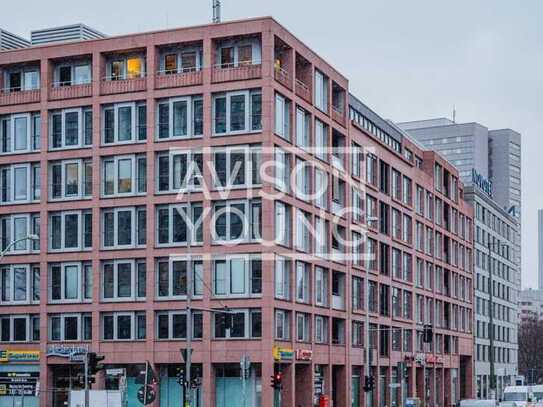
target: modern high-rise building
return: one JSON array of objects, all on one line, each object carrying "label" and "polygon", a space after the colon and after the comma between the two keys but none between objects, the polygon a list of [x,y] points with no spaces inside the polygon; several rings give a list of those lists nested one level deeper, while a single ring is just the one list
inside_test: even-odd
[{"label": "modern high-rise building", "polygon": [[[0,263],[0,379],[12,372],[25,383],[25,402],[47,407],[64,407],[71,391],[84,388],[82,357],[89,351],[105,357],[92,389],[122,390],[130,407],[136,405],[147,361],[155,372],[152,407],[179,407],[184,391],[178,380],[185,367],[182,350],[191,349],[194,407],[271,407],[278,398],[284,407],[315,406],[324,394],[338,407],[398,405],[402,397],[419,397],[429,405],[449,406],[473,395],[473,208],[466,202],[458,171],[439,154],[423,149],[349,93],[349,81],[271,17],[261,18],[123,36],[38,45],[0,53],[0,248],[6,252]],[[362,392],[366,367],[376,386],[370,393]],[[282,373],[281,391],[270,386],[270,377]],[[17,404],[21,396],[9,392],[0,401]]]},{"label": "modern high-rise building", "polygon": [[521,322],[532,320],[539,321],[543,321],[543,290],[539,289],[525,289],[520,292],[520,297],[519,304],[520,311],[519,313]]},{"label": "modern high-rise building", "polygon": [[543,288],[543,208],[538,211],[538,287],[541,291]]},{"label": "modern high-rise building", "polygon": [[[518,295],[520,288],[517,283],[520,266],[515,256],[518,227],[517,218],[511,216],[495,202],[485,189],[474,185],[465,187],[465,199],[474,206],[475,278],[475,373],[478,397],[484,399],[492,398],[502,399],[505,386],[514,385],[518,370]],[[495,395],[491,394],[491,382],[492,362],[495,376]],[[492,351],[495,357],[491,361]]]}]

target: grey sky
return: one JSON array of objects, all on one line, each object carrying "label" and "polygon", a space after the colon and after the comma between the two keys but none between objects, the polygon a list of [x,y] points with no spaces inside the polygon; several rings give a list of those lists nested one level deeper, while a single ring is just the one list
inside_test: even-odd
[{"label": "grey sky", "polygon": [[[523,287],[537,286],[537,209],[543,207],[543,193],[537,180],[543,173],[543,159],[539,153],[543,146],[543,104],[539,98],[543,93],[543,26],[540,21],[543,14],[543,2],[536,0],[457,0],[448,2],[431,0],[394,1],[338,0],[333,1],[313,0],[223,0],[223,20],[271,15],[332,64],[350,80],[351,91],[384,117],[397,121],[404,121],[451,115],[455,104],[458,122],[477,121],[492,129],[509,127],[522,133],[523,233]],[[150,1],[102,0],[83,1],[63,0],[28,0],[20,2],[1,2],[0,27],[28,38],[31,29],[82,22],[110,35],[206,23],[211,20],[211,0],[172,0]]]}]

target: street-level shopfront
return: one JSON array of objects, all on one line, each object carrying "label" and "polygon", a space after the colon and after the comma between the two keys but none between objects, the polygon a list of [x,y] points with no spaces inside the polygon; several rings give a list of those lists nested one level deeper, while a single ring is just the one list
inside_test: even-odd
[{"label": "street-level shopfront", "polygon": [[38,397],[40,373],[40,352],[37,350],[20,350],[6,348],[8,349],[0,349],[0,407],[35,407],[39,406],[39,397]]}]

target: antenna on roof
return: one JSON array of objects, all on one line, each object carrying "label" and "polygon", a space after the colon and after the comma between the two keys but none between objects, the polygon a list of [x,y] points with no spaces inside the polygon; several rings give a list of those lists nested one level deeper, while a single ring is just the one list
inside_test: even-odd
[{"label": "antenna on roof", "polygon": [[453,123],[456,123],[456,109],[454,104],[453,106],[453,110],[452,119]]},{"label": "antenna on roof", "polygon": [[215,23],[220,23],[221,21],[221,1],[219,0],[212,0],[213,14],[213,18],[212,22]]}]

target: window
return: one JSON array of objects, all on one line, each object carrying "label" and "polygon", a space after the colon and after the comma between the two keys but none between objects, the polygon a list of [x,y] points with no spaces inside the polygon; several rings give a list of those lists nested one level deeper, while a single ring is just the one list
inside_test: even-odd
[{"label": "window", "polygon": [[315,342],[321,344],[328,343],[328,317],[317,315],[316,314],[314,323],[315,337]]},{"label": "window", "polygon": [[72,263],[55,263],[49,264],[49,299],[51,303],[62,302],[81,302],[92,301],[92,265],[89,263],[74,262]]},{"label": "window", "polygon": [[146,264],[144,260],[115,260],[102,262],[101,299],[107,301],[133,301],[146,298]]},{"label": "window", "polygon": [[88,147],[92,145],[92,108],[72,108],[58,111],[54,111],[50,112],[49,121],[49,130],[50,134],[49,139],[49,144],[50,150],[70,149],[77,148]]},{"label": "window", "polygon": [[8,165],[0,167],[0,203],[4,204],[27,203],[34,201],[39,201],[41,193],[40,170],[40,163],[33,163],[31,164],[20,164]]},{"label": "window", "polygon": [[146,338],[146,316],[145,312],[114,312],[112,313],[102,313],[101,317],[102,321],[102,340],[127,341],[142,340]]},{"label": "window", "polygon": [[200,258],[178,257],[171,257],[157,260],[156,294],[159,299],[182,299],[186,298],[188,286],[188,280],[190,276],[193,297],[194,296],[203,296],[203,262]]},{"label": "window", "polygon": [[146,157],[144,153],[139,155],[113,156],[102,159],[102,196],[106,197],[111,196],[123,196],[146,193]]},{"label": "window", "polygon": [[315,189],[314,193],[315,197],[315,205],[322,209],[328,209],[328,181],[329,183],[328,173],[322,169],[318,168],[315,168]]},{"label": "window", "polygon": [[344,319],[336,318],[332,318],[332,343],[337,345],[341,345],[345,344],[345,321]]},{"label": "window", "polygon": [[39,303],[40,297],[40,270],[39,265],[17,264],[15,265],[7,265],[0,267],[0,305],[21,304]]},{"label": "window", "polygon": [[245,38],[240,40],[231,40],[222,42],[218,47],[217,52],[218,68],[231,68],[246,65],[261,64],[261,49],[260,40],[257,38]]},{"label": "window", "polygon": [[145,76],[145,57],[138,55],[114,55],[107,63],[106,68],[107,74],[106,80],[112,80],[110,81],[131,79],[143,77]]},{"label": "window", "polygon": [[309,201],[312,196],[311,192],[312,174],[312,166],[310,162],[299,159],[296,159],[295,175],[296,181],[296,185],[295,194],[297,198],[305,201]]},{"label": "window", "polygon": [[117,249],[130,248],[146,245],[146,211],[145,207],[123,207],[119,208],[113,208],[102,210],[102,247],[105,249]]},{"label": "window", "polygon": [[49,200],[58,200],[75,199],[90,198],[92,194],[92,169],[93,167],[91,159],[78,159],[74,160],[67,160],[52,162],[49,166]]},{"label": "window", "polygon": [[92,317],[90,313],[74,313],[72,314],[50,314],[48,327],[49,329],[49,340],[62,342],[69,341],[90,341],[92,338]]},{"label": "window", "polygon": [[11,315],[6,315],[0,316],[0,342],[7,342],[9,343],[20,342],[40,341],[39,319],[39,315],[17,314],[13,314]]},{"label": "window", "polygon": [[353,276],[352,279],[352,310],[363,310],[365,306],[364,301],[364,281],[362,278]]},{"label": "window", "polygon": [[403,178],[402,193],[402,202],[407,205],[411,205],[412,203],[412,182],[409,178],[404,176]]},{"label": "window", "polygon": [[40,150],[41,122],[40,115],[36,113],[25,113],[23,114],[14,114],[10,116],[4,116],[0,117],[0,153],[26,153]]},{"label": "window", "polygon": [[183,46],[183,49],[175,49],[167,50],[161,57],[161,71],[165,74],[172,74],[199,71],[202,67],[202,47],[197,47]]},{"label": "window", "polygon": [[377,175],[377,158],[375,155],[371,154],[367,154],[366,165],[366,181],[371,185],[375,187],[378,187],[377,180],[378,179]]},{"label": "window", "polygon": [[302,108],[298,106],[296,108],[296,145],[301,148],[308,149],[311,144],[310,136],[311,120],[311,115]]},{"label": "window", "polygon": [[226,135],[253,132],[262,130],[262,109],[261,94],[260,90],[245,90],[213,95],[213,135]]},{"label": "window", "polygon": [[92,248],[92,212],[88,209],[83,211],[79,211],[53,212],[49,214],[49,251],[74,251],[87,250]]},{"label": "window", "polygon": [[275,298],[286,300],[290,300],[290,296],[291,272],[292,262],[290,259],[277,255],[275,259]]},{"label": "window", "polygon": [[[156,313],[156,338],[160,340],[172,340],[187,339],[187,313],[184,311],[161,311]],[[203,316],[201,312],[192,312],[192,339],[202,339],[203,333]]]},{"label": "window", "polygon": [[262,262],[259,256],[241,255],[233,255],[222,258],[217,258],[213,260],[213,294],[217,297],[237,297],[260,296],[262,293]]},{"label": "window", "polygon": [[214,186],[217,188],[231,188],[258,185],[260,184],[260,170],[261,150],[260,146],[254,146],[243,145],[239,146],[213,149],[213,166]]},{"label": "window", "polygon": [[257,199],[242,201],[218,201],[214,203],[212,217],[212,237],[214,242],[235,241],[252,241],[261,239],[261,201]]},{"label": "window", "polygon": [[328,221],[320,217],[315,216],[315,227],[314,231],[315,237],[315,242],[314,255],[324,258],[326,258],[329,253],[329,242],[328,225]]},{"label": "window", "polygon": [[397,200],[401,200],[401,175],[397,170],[393,169],[392,168],[391,174],[392,172],[392,197]]},{"label": "window", "polygon": [[169,152],[159,153],[157,157],[157,178],[156,183],[158,192],[164,192],[177,193],[183,190],[198,190],[202,188],[203,172],[203,155],[201,151],[181,150],[171,149]]},{"label": "window", "polygon": [[262,314],[260,309],[230,309],[228,313],[219,311],[213,313],[214,338],[219,339],[237,339],[260,338],[262,335]]},{"label": "window", "polygon": [[295,239],[296,249],[308,253],[311,249],[311,231],[312,227],[311,216],[310,214],[301,210],[297,209],[296,212],[296,237]]},{"label": "window", "polygon": [[286,193],[289,193],[291,189],[291,155],[284,150],[278,147],[275,147],[275,186],[277,189]]},{"label": "window", "polygon": [[352,321],[352,345],[357,347],[361,347],[364,346],[364,326],[362,322],[358,321]]},{"label": "window", "polygon": [[289,340],[290,336],[290,312],[288,311],[276,309],[275,312],[275,327],[274,325],[275,333],[275,339],[282,340]]},{"label": "window", "polygon": [[332,210],[336,213],[341,212],[344,207],[345,209],[346,197],[345,199],[346,194],[345,181],[336,175],[332,175]]},{"label": "window", "polygon": [[329,275],[328,270],[318,266],[315,266],[315,285],[314,289],[315,293],[315,305],[320,306],[327,307],[329,303]]},{"label": "window", "polygon": [[311,317],[310,314],[302,313],[297,312],[296,315],[296,340],[299,342],[308,342],[311,340],[310,325],[310,321]]},{"label": "window", "polygon": [[329,97],[329,78],[319,71],[315,69],[314,94],[314,103],[317,108],[323,112],[328,113]]},{"label": "window", "polygon": [[147,120],[146,115],[147,113],[146,104],[141,102],[130,102],[111,105],[107,105],[102,108],[102,142],[104,145],[119,144],[127,144],[145,141],[147,137]]},{"label": "window", "polygon": [[275,201],[275,239],[277,244],[281,244],[290,248],[292,236],[292,208],[291,206],[280,201]]},{"label": "window", "polygon": [[303,303],[309,303],[311,298],[310,291],[310,264],[298,261],[296,263],[296,301]]},{"label": "window", "polygon": [[291,101],[279,94],[275,94],[275,134],[276,134],[286,140],[291,141],[291,115],[290,111]]},{"label": "window", "polygon": [[352,175],[359,178],[361,175],[361,167],[363,159],[363,155],[361,149],[361,148],[358,144],[352,143],[351,158],[351,169]]},{"label": "window", "polygon": [[38,67],[27,67],[25,68],[16,68],[12,70],[4,72],[5,78],[6,89],[8,92],[12,92],[32,90],[38,90],[40,86],[40,72]]},{"label": "window", "polygon": [[201,203],[189,203],[191,204],[165,205],[157,206],[156,213],[156,219],[157,229],[156,233],[157,239],[157,246],[179,246],[203,243],[203,232],[202,228],[203,220],[203,208]]},{"label": "window", "polygon": [[35,252],[39,252],[39,240],[31,240],[26,238],[32,234],[36,234],[39,238],[40,232],[40,221],[39,214],[16,214],[14,215],[5,215],[0,217],[0,239],[2,252],[9,248],[6,254],[17,254]]},{"label": "window", "polygon": [[55,67],[53,74],[54,80],[53,87],[60,87],[77,85],[90,84],[92,79],[91,66],[91,62],[81,61],[73,62],[70,64],[62,64]]},{"label": "window", "polygon": [[315,143],[314,141],[315,149],[315,155],[320,159],[326,162],[328,159],[329,132],[328,126],[324,123],[317,119],[315,119]]},{"label": "window", "polygon": [[182,139],[203,136],[203,98],[200,96],[188,96],[190,97],[174,98],[159,101],[157,105],[157,133],[156,140]]}]

